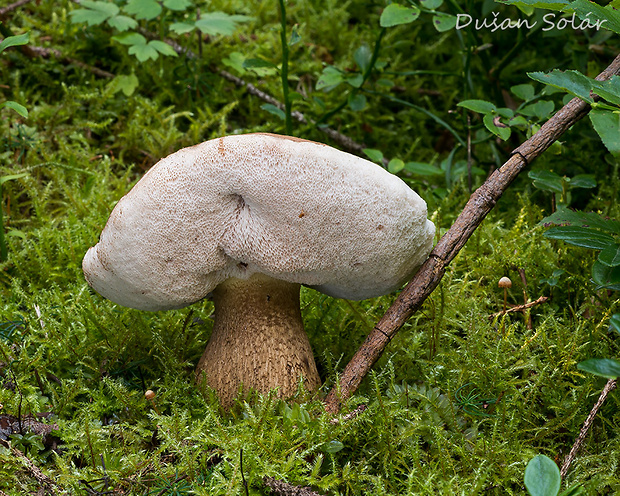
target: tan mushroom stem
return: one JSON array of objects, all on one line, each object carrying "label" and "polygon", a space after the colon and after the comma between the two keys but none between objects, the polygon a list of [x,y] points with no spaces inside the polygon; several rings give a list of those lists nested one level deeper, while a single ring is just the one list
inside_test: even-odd
[{"label": "tan mushroom stem", "polygon": [[246,280],[231,278],[217,286],[213,292],[215,307],[215,320],[212,335],[197,367],[197,378],[201,380],[203,373],[207,384],[218,392],[223,407],[231,406],[242,385],[245,393],[252,389],[262,393],[278,387],[278,396],[284,398],[294,395],[297,390],[300,378],[304,376],[304,385],[310,392],[315,390],[321,385],[310,344],[304,329],[301,316],[299,295],[300,285],[277,280],[261,274],[255,274]]}]

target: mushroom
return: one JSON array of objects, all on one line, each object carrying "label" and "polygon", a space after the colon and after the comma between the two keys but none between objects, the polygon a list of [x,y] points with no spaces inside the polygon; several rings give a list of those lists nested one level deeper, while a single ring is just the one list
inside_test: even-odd
[{"label": "mushroom", "polygon": [[399,288],[419,267],[430,253],[435,227],[427,218],[426,203],[401,180],[374,163],[322,144],[290,137],[267,134],[251,134],[222,137],[180,150],[156,163],[114,208],[97,244],[88,250],[82,263],[86,280],[98,293],[121,305],[152,311],[181,308],[212,295],[215,307],[213,332],[197,368],[197,375],[217,391],[223,406],[230,406],[240,390],[254,389],[262,393],[278,387],[279,397],[290,397],[296,393],[301,376],[307,389],[314,392],[321,384],[300,311],[299,289],[302,284],[337,298],[362,299],[383,295]]},{"label": "mushroom", "polygon": [[511,288],[512,284],[512,283],[511,279],[505,276],[500,278],[498,282],[498,287],[504,289],[504,302],[503,313],[506,313],[507,299],[507,289]]}]

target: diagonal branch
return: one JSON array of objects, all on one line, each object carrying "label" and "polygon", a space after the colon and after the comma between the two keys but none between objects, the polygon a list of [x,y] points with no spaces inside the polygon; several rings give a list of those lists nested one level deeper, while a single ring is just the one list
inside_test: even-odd
[{"label": "diagonal branch", "polygon": [[[418,310],[442,279],[448,265],[456,256],[508,187],[525,168],[542,153],[569,128],[589,112],[590,106],[582,100],[574,98],[543,125],[537,133],[517,148],[503,166],[495,171],[471,196],[465,207],[448,232],[442,237],[418,272],[376,325],[346,367],[340,377],[339,386],[332,389],[325,399],[325,410],[330,413],[336,413],[344,402],[356,391],[363,379],[380,356],[391,339],[414,312]],[[604,80],[620,73],[620,55],[595,79]]]},{"label": "diagonal branch", "polygon": [[562,465],[560,473],[562,478],[565,478],[572,462],[581,447],[598,412],[610,392],[616,388],[617,384],[617,380],[613,379],[609,379],[587,418],[583,425],[579,435],[565,459]]}]

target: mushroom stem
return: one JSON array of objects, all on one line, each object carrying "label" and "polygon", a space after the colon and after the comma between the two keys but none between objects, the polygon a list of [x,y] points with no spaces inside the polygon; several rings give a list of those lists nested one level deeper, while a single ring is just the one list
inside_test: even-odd
[{"label": "mushroom stem", "polygon": [[199,381],[204,374],[207,384],[218,392],[222,406],[230,408],[242,385],[244,393],[252,389],[264,394],[278,387],[278,396],[285,398],[296,394],[300,376],[304,376],[304,384],[308,390],[314,391],[321,385],[309,341],[303,327],[299,299],[300,285],[274,279],[261,274],[255,274],[246,280],[231,278],[217,286],[213,292],[215,307],[215,320],[212,335],[198,364],[196,374]]}]

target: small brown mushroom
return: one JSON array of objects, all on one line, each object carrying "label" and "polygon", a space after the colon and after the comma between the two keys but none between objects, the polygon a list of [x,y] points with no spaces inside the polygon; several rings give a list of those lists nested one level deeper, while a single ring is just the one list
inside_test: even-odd
[{"label": "small brown mushroom", "polygon": [[150,401],[156,413],[159,414],[159,412],[156,406],[154,399],[156,397],[156,393],[152,390],[147,390],[144,395],[147,400]]},{"label": "small brown mushroom", "polygon": [[498,287],[504,289],[504,304],[503,311],[504,315],[506,313],[507,299],[507,289],[511,288],[512,284],[512,282],[509,278],[504,276],[505,277],[500,278],[499,282],[498,283]]}]

